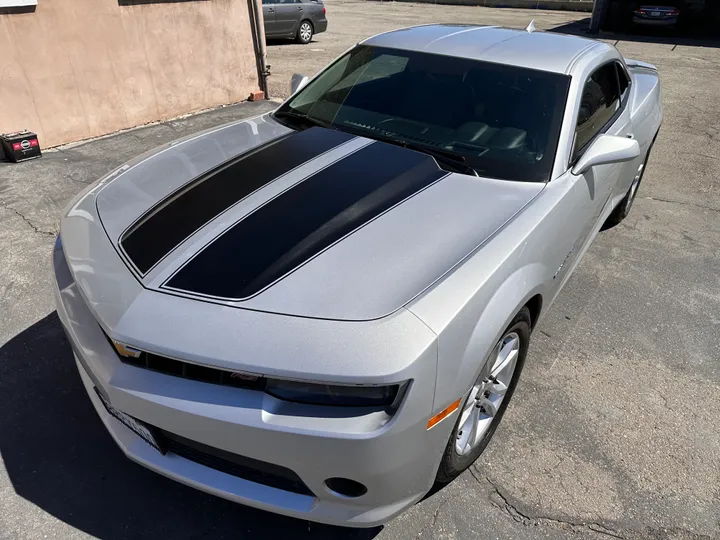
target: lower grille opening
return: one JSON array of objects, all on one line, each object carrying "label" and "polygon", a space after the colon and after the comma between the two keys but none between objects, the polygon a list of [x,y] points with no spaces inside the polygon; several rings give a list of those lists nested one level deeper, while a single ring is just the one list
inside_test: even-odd
[{"label": "lower grille opening", "polygon": [[95,391],[105,408],[112,416],[154,448],[164,455],[169,452],[195,463],[253,482],[286,491],[304,495],[315,496],[295,472],[285,467],[242,456],[191,440],[156,427],[139,420],[113,407],[105,397],[95,388]]},{"label": "lower grille opening", "polygon": [[163,430],[158,430],[164,440],[167,451],[194,462],[231,475],[271,487],[303,495],[315,496],[312,492],[304,483],[297,474],[288,468],[235,454],[197,442]]}]

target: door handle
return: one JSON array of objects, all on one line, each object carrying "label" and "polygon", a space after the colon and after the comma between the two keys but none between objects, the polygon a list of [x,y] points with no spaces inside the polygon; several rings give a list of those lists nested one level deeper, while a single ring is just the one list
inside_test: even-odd
[{"label": "door handle", "polygon": [[303,11],[303,8],[300,6],[298,6],[297,9],[299,11]]},{"label": "door handle", "polygon": [[274,11],[274,8],[268,8],[268,10],[270,13],[274,13],[275,9]]},{"label": "door handle", "polygon": [[632,133],[627,133],[625,138],[632,139],[634,138],[634,134]]}]

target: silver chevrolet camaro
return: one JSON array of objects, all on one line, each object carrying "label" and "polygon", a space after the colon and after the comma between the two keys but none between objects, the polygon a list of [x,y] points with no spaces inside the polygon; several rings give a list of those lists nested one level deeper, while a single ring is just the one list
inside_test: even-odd
[{"label": "silver chevrolet camaro", "polygon": [[121,166],[78,195],[65,211],[53,256],[58,310],[90,399],[110,434],[129,458],[172,479],[237,502],[309,520],[349,526],[372,526],[385,522],[422,498],[435,483],[448,482],[473,463],[486,447],[504,413],[522,370],[532,331],[552,303],[599,230],[619,223],[629,212],[662,117],[660,84],[654,66],[623,58],[612,45],[567,35],[476,26],[430,25],[388,32],[359,43],[312,79],[294,78],[294,94],[274,112],[175,141]]}]

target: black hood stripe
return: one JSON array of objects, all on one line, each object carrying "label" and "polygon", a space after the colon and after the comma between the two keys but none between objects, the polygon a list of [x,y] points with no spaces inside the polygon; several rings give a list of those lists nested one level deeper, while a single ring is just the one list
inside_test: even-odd
[{"label": "black hood stripe", "polygon": [[127,256],[143,275],[193,233],[222,213],[257,190],[312,159],[354,138],[351,134],[320,128],[310,128],[264,145],[205,174],[185,186],[162,201],[152,209],[122,237],[121,245]]},{"label": "black hood stripe", "polygon": [[250,297],[309,260],[340,239],[365,225],[389,209],[447,175],[432,158],[427,155],[384,143],[374,143],[322,170],[278,196],[240,221],[204,248],[169,280],[167,288],[220,298],[241,299]]}]

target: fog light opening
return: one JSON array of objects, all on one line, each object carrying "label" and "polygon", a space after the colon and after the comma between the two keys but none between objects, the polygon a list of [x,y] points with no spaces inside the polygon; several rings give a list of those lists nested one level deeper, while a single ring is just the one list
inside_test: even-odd
[{"label": "fog light opening", "polygon": [[352,498],[357,498],[367,493],[367,487],[356,481],[349,479],[337,477],[326,479],[325,483],[328,489],[335,494],[343,497]]}]

